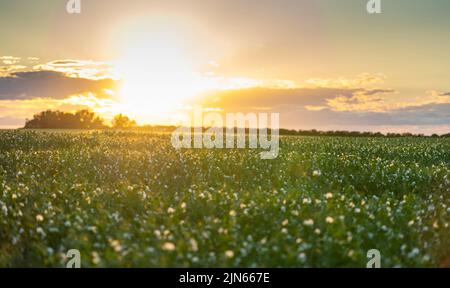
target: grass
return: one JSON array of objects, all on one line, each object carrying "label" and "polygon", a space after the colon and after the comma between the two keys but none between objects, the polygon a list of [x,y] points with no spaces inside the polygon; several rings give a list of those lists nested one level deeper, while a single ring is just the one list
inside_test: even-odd
[{"label": "grass", "polygon": [[382,267],[431,267],[448,266],[450,254],[450,139],[400,138],[281,137],[280,156],[274,160],[260,160],[258,150],[238,149],[204,149],[176,150],[171,147],[170,135],[135,132],[95,132],[1,131],[0,136],[0,267],[64,267],[67,260],[65,254],[70,249],[80,250],[82,267],[365,267],[368,260],[366,254],[369,249],[380,249]]}]

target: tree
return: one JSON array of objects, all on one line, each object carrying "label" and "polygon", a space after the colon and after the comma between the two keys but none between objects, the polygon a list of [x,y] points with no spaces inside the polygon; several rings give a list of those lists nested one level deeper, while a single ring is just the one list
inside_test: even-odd
[{"label": "tree", "polygon": [[116,129],[123,129],[132,128],[137,126],[137,124],[135,120],[132,120],[126,116],[125,116],[122,114],[117,114],[112,121],[112,127]]},{"label": "tree", "polygon": [[27,120],[24,128],[29,129],[102,129],[106,127],[103,123],[103,120],[94,113],[88,110],[81,110],[75,113],[71,113],[59,111],[55,111],[47,110],[33,116],[33,119]]},{"label": "tree", "polygon": [[81,127],[85,128],[86,129],[95,129],[104,128],[103,120],[94,113],[88,110],[81,110],[75,113],[75,117],[76,121],[79,121]]}]

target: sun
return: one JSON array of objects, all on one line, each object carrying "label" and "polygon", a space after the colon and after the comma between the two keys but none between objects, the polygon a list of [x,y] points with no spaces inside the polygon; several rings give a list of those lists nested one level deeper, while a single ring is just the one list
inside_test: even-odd
[{"label": "sun", "polygon": [[121,110],[140,121],[149,123],[160,122],[165,122],[176,110],[181,108],[186,100],[203,91],[211,88],[211,84],[207,78],[196,72],[195,65],[189,59],[183,46],[183,38],[175,28],[169,25],[158,25],[152,23],[148,25],[135,25],[127,31],[122,50],[122,56],[116,65],[118,72],[121,76],[119,95]]}]

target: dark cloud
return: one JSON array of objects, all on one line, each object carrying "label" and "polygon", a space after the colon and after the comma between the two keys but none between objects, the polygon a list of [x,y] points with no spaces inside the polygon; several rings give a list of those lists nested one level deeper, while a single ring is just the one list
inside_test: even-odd
[{"label": "dark cloud", "polygon": [[[330,127],[342,127],[341,129],[358,126],[371,127],[390,125],[450,125],[450,104],[441,104],[437,103],[389,110],[385,112],[357,111],[335,111],[327,105],[327,99],[332,99],[339,96],[346,97],[349,104],[356,101],[354,96],[361,95],[373,96],[379,94],[396,92],[395,90],[387,89],[359,89],[310,88],[288,89],[271,89],[259,88],[257,89],[246,89],[230,91],[225,91],[204,96],[203,107],[221,108],[226,112],[257,112],[257,108],[264,108],[271,112],[276,112],[280,113],[281,126],[286,128],[307,129],[317,128],[326,130]],[[321,107],[321,109],[314,110],[307,107]],[[383,101],[379,99],[371,99],[371,101]]]},{"label": "dark cloud", "polygon": [[281,126],[284,127],[300,129],[318,129],[327,130],[331,127],[341,127],[343,130],[358,126],[369,127],[374,127],[373,130],[377,130],[376,127],[387,126],[396,126],[413,125],[417,126],[436,125],[450,125],[450,104],[432,104],[419,107],[399,109],[384,113],[378,112],[362,112],[334,111],[327,109],[319,111],[310,111],[304,108],[288,109],[279,110]]},{"label": "dark cloud", "polygon": [[[309,105],[325,105],[327,99],[339,96],[352,97],[359,89],[333,88],[309,88],[285,89],[249,88],[251,89],[230,90],[215,92],[207,95],[203,95],[201,102],[204,107],[215,107],[222,108],[229,111],[234,110],[240,111],[248,109],[254,110],[254,107],[269,107],[274,110],[281,106],[296,107],[303,107]],[[194,100],[199,102],[199,99]]]},{"label": "dark cloud", "polygon": [[[327,100],[340,96],[348,98],[348,103],[359,101],[353,96],[360,95],[371,96],[396,92],[396,90],[390,89],[374,89],[352,88],[331,88],[318,87],[314,88],[278,89],[258,88],[254,88],[235,90],[229,90],[211,93],[207,95],[203,95],[202,105],[206,107],[214,107],[221,108],[228,111],[234,110],[241,111],[247,109],[254,110],[255,107],[270,107],[272,111],[282,107],[301,107],[312,106],[323,107],[327,106]],[[371,101],[381,101],[381,99],[372,98]],[[195,101],[199,101],[197,98]]]},{"label": "dark cloud", "polygon": [[77,64],[80,62],[77,60],[56,60],[54,61],[49,63],[56,65],[64,65],[73,64]]},{"label": "dark cloud", "polygon": [[380,94],[394,93],[397,91],[393,89],[362,89],[359,91],[361,91],[363,95],[370,96],[378,94]]},{"label": "dark cloud", "polygon": [[70,77],[61,72],[51,71],[30,71],[26,72],[15,72],[5,77],[0,77],[0,100],[24,100],[36,98],[42,98],[63,99],[73,95],[86,93],[90,92],[95,94],[99,97],[106,97],[103,89],[114,89],[115,80],[109,79],[95,80],[91,79]]},{"label": "dark cloud", "polygon": [[394,124],[412,124],[429,125],[446,124],[450,124],[450,103],[445,104],[429,104],[417,107],[409,107],[395,110],[390,113]]}]

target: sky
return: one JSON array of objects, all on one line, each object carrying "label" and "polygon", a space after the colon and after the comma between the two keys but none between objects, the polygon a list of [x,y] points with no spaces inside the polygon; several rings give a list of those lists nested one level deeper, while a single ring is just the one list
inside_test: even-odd
[{"label": "sky", "polygon": [[0,128],[17,128],[36,113],[48,109],[70,111],[88,108],[108,119],[119,112],[134,118],[140,123],[173,124],[182,112],[196,105],[225,112],[280,112],[280,126],[292,129],[346,130],[440,134],[450,132],[450,28],[450,0],[381,0],[382,14],[369,14],[366,9],[367,0],[178,0],[81,0],[81,14],[69,14],[66,10],[67,0],[0,0]]}]

